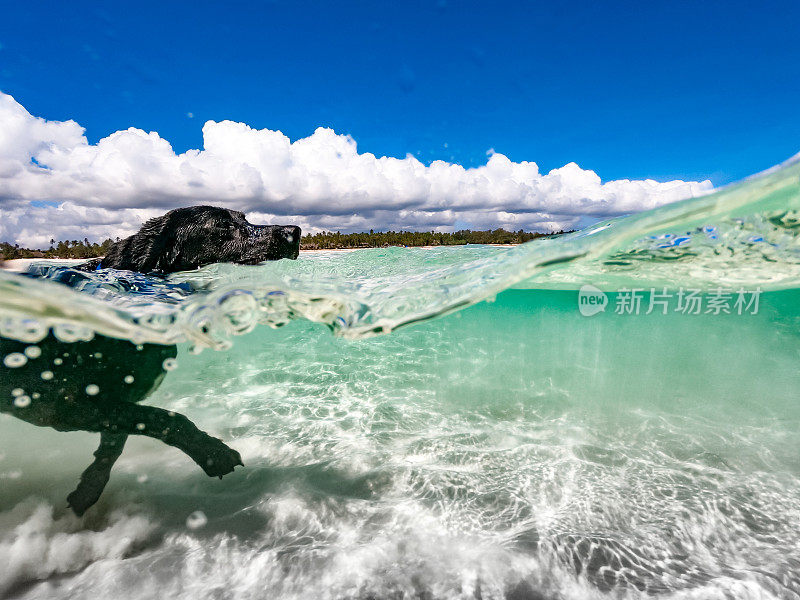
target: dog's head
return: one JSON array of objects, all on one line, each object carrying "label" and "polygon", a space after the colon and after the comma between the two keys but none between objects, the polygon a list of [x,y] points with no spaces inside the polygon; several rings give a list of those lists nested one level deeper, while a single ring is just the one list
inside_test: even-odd
[{"label": "dog's head", "polygon": [[146,272],[167,273],[194,269],[209,264],[227,262],[243,264],[256,264],[264,261],[285,258],[296,259],[299,253],[301,230],[298,226],[252,225],[246,220],[243,213],[219,207],[199,206],[172,210],[164,215],[147,221],[138,233],[114,245],[101,262],[102,267]]}]

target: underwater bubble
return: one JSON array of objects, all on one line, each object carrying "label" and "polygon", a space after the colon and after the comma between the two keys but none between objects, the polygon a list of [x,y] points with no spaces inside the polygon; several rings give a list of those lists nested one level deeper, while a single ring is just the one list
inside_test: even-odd
[{"label": "underwater bubble", "polygon": [[163,369],[167,371],[171,371],[175,370],[178,366],[176,359],[172,358],[167,358],[162,362]]},{"label": "underwater bubble", "polygon": [[93,355],[95,359],[101,359],[103,355],[99,352],[97,352]]},{"label": "underwater bubble", "polygon": [[220,315],[220,320],[224,328],[229,334],[238,335],[251,331],[258,324],[258,304],[252,293],[242,290],[235,290],[225,294],[218,300]]},{"label": "underwater bubble", "polygon": [[136,350],[138,351],[142,351],[143,349],[143,345],[141,344],[137,344],[136,346]]},{"label": "underwater bubble", "polygon": [[17,397],[22,395],[25,393],[23,389],[21,388],[16,388],[12,390],[12,396]]},{"label": "underwater bubble", "polygon": [[148,481],[148,476],[145,474],[140,474],[142,475],[138,475],[136,479],[139,484],[144,483]]},{"label": "underwater bubble", "polygon": [[99,386],[95,384],[90,384],[86,386],[85,390],[87,394],[93,396],[98,394],[100,390]]},{"label": "underwater bubble", "polygon": [[31,401],[30,397],[26,395],[20,395],[14,399],[14,405],[19,408],[24,408],[30,405]]},{"label": "underwater bubble", "polygon": [[28,359],[23,353],[11,353],[5,356],[3,360],[4,365],[9,368],[15,368],[20,367],[26,364]]},{"label": "underwater bubble", "polygon": [[137,423],[136,428],[138,429],[136,430],[142,431],[146,429],[146,425],[143,423]]},{"label": "underwater bubble", "polygon": [[94,331],[86,327],[69,324],[60,324],[53,327],[53,335],[60,341],[66,343],[72,343],[80,341],[91,341],[94,337]]},{"label": "underwater bubble", "polygon": [[41,394],[37,392],[33,392],[35,393],[31,394],[32,399],[36,400],[40,398],[41,396]]},{"label": "underwater bubble", "polygon": [[203,512],[198,510],[192,513],[187,517],[186,522],[186,526],[190,529],[198,529],[203,527],[207,524],[208,520],[206,516]]},{"label": "underwater bubble", "polygon": [[134,381],[134,377],[131,375],[126,375],[123,380],[125,384],[132,384]]},{"label": "underwater bubble", "polygon": [[55,358],[52,362],[56,365],[62,365],[63,363],[63,359],[61,358]]},{"label": "underwater bubble", "polygon": [[49,371],[43,371],[40,375],[41,378],[46,381],[52,380],[54,376],[53,372],[48,370]]},{"label": "underwater bubble", "polygon": [[33,343],[41,341],[47,334],[49,328],[43,323],[35,319],[25,318],[6,317],[0,320],[0,335],[6,337],[24,342]]},{"label": "underwater bubble", "polygon": [[37,346],[29,346],[25,348],[24,353],[27,357],[31,359],[35,359],[40,357],[42,353],[41,349]]}]

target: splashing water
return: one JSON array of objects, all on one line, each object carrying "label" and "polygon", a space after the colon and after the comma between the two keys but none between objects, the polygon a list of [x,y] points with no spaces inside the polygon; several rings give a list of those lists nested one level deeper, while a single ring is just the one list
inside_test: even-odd
[{"label": "splashing water", "polygon": [[[146,402],[184,414],[240,451],[246,466],[220,481],[208,478],[181,454],[147,438],[131,440],[98,504],[80,520],[65,510],[64,500],[97,443],[91,434],[54,432],[0,414],[0,594],[18,597],[365,598],[585,598],[662,596],[672,598],[799,598],[800,589],[800,414],[796,390],[800,389],[800,163],[795,161],[710,195],[514,248],[473,247],[302,253],[300,259],[252,267],[218,265],[161,279],[125,272],[84,273],[42,263],[36,266],[39,279],[0,271],[0,334],[36,346],[50,328],[65,342],[90,339],[96,332],[141,343],[180,344],[163,384]],[[43,360],[33,349],[4,359],[0,376],[13,379],[17,362]],[[11,401],[36,402],[32,390],[17,389]],[[43,364],[41,385],[51,385],[53,370]],[[579,303],[584,296],[598,302],[591,311]]]}]

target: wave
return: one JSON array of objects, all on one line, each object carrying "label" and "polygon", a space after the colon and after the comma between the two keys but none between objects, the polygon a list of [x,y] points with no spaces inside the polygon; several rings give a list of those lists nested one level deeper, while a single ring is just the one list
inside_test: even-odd
[{"label": "wave", "polygon": [[630,216],[600,222],[573,234],[533,241],[514,248],[476,247],[421,249],[366,249],[351,253],[308,253],[296,261],[279,261],[254,267],[216,264],[196,271],[175,274],[163,279],[108,269],[89,274],[42,262],[34,267],[40,277],[36,279],[0,271],[0,335],[30,342],[42,340],[50,327],[64,342],[91,338],[94,332],[139,343],[191,342],[196,347],[229,348],[234,336],[249,332],[260,324],[278,328],[297,318],[327,325],[336,335],[356,339],[389,332],[402,326],[442,315],[490,298],[511,287],[574,289],[587,282],[608,289],[640,285],[751,287],[774,290],[800,286],[800,154],[781,165],[710,194]]}]

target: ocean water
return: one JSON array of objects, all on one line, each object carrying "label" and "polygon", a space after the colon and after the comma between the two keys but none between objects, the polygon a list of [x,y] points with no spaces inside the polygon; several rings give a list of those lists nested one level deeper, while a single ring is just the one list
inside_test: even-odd
[{"label": "ocean water", "polygon": [[[64,342],[89,338],[96,332],[134,342],[178,344],[177,365],[145,403],[181,413],[240,452],[245,465],[221,480],[207,477],[186,455],[151,438],[132,436],[99,503],[78,519],[64,501],[97,446],[98,434],[53,431],[0,414],[0,597],[27,598],[511,598],[800,598],[800,162],[791,163],[704,197],[592,226],[578,233],[514,247],[395,248],[301,254],[300,259],[253,266],[217,265],[160,279],[122,272],[99,272],[65,286],[71,271],[42,264],[38,280],[0,271],[0,334],[36,345],[51,327]],[[15,367],[0,365],[0,378],[14,378]]]}]

